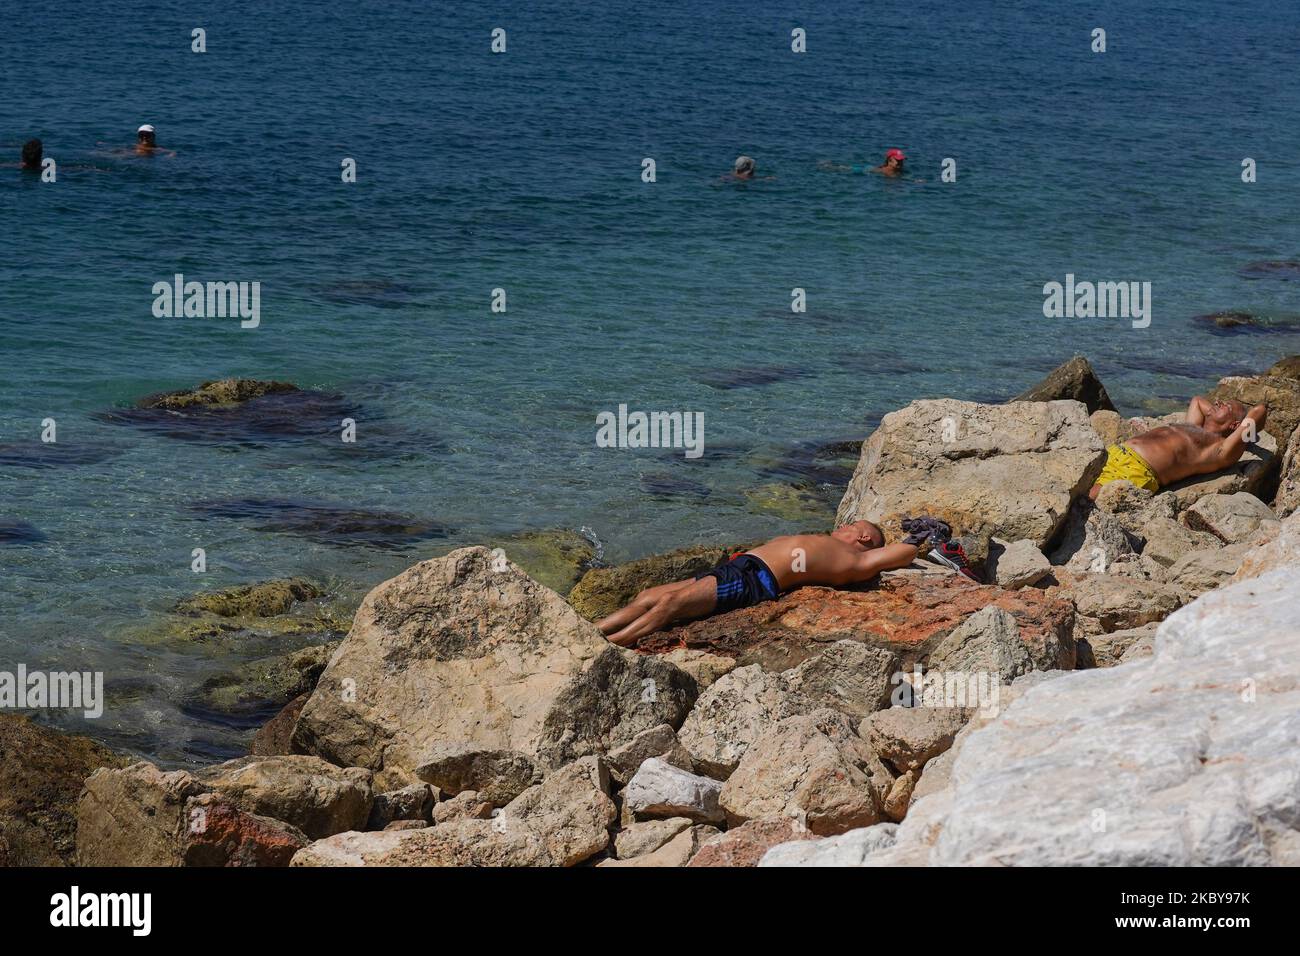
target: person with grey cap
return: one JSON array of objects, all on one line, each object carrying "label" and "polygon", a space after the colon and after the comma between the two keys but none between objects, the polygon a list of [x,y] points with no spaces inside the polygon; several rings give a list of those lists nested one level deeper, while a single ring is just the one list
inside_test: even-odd
[{"label": "person with grey cap", "polygon": [[[719,182],[752,181],[760,180],[756,175],[756,162],[752,157],[741,155],[735,161],[732,171],[722,176]],[[760,179],[768,182],[776,177],[766,176]]]}]

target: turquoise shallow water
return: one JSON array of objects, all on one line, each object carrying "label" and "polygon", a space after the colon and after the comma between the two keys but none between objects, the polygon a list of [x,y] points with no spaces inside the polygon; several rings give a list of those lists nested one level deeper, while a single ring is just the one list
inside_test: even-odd
[{"label": "turquoise shallow water", "polygon": [[[1300,258],[1300,81],[1294,68],[1300,13],[1294,4],[856,4],[832,0],[810,12],[747,4],[568,5],[528,2],[490,13],[397,2],[374,9],[341,3],[99,4],[71,19],[42,4],[7,11],[0,104],[0,149],[7,160],[34,134],[61,165],[55,185],[1,168],[0,446],[0,516],[39,528],[43,541],[0,545],[0,664],[104,670],[109,683],[145,688],[89,729],[171,763],[238,751],[248,732],[201,721],[176,702],[217,665],[207,658],[139,646],[129,631],[191,591],[290,574],[312,575],[354,595],[427,554],[524,528],[591,528],[612,561],[689,543],[783,532],[788,521],[752,510],[744,491],[772,479],[770,462],[810,444],[864,436],[880,415],[919,396],[1006,398],[1076,351],[1089,355],[1118,403],[1135,414],[1300,350],[1300,281],[1246,280],[1237,271],[1252,260]],[[281,379],[338,393],[358,417],[359,441],[192,442],[104,421],[101,413],[148,393],[230,375]],[[409,514],[449,529],[447,537],[393,548],[341,547],[194,510],[197,501],[297,498]],[[595,415],[618,407],[705,412],[705,457],[595,447]],[[154,319],[151,286],[179,271],[191,278],[262,283],[262,327],[243,331],[233,319]],[[1044,319],[1041,286],[1065,277],[1152,282],[1153,323],[1140,331],[1117,319]],[[819,172],[818,160],[875,161],[891,145],[906,149],[919,183]],[[151,122],[175,159],[122,157],[95,143],[127,144],[139,123]],[[1218,334],[1192,317],[1226,308],[1264,315],[1272,331]],[[740,152],[776,179],[739,186],[718,181]],[[58,421],[59,457],[32,450],[45,417]],[[789,52],[791,27],[808,30],[808,54]],[[191,548],[209,552],[207,577],[190,573]],[[507,54],[488,52],[492,27],[508,29]],[[207,29],[208,54],[189,52],[191,27]],[[1088,51],[1093,26],[1108,29],[1108,53]],[[357,158],[358,183],[339,182],[342,157]],[[942,158],[958,160],[958,182],[937,181]],[[1259,161],[1259,182],[1240,182],[1242,157]],[[807,289],[808,313],[790,313],[790,290]],[[489,311],[495,287],[507,289],[508,312]],[[640,181],[645,156],[658,162],[658,182]]]}]

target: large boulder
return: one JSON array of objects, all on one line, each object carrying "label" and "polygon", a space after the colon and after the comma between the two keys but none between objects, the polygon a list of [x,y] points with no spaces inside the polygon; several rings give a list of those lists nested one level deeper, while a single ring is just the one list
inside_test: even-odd
[{"label": "large boulder", "polygon": [[189,821],[183,841],[183,865],[194,867],[284,867],[289,865],[294,854],[310,842],[308,837],[295,827],[282,821],[244,811],[216,794],[206,793],[188,799],[185,811]]},{"label": "large boulder", "polygon": [[823,645],[824,649],[798,666],[774,675],[754,665],[736,669],[717,681],[702,696],[682,727],[680,741],[698,768],[720,779],[728,777],[750,745],[779,719],[828,707],[856,719],[889,705],[899,663],[895,652],[856,641],[845,640]]},{"label": "large boulder", "polygon": [[1043,402],[1059,400],[1074,400],[1084,404],[1090,414],[1101,410],[1116,412],[1115,407],[1099,378],[1086,358],[1082,356],[1076,356],[1054,369],[1036,385],[1010,400],[1014,402]]},{"label": "large boulder", "polygon": [[1134,554],[1137,550],[1121,519],[1104,510],[1081,504],[1072,508],[1059,544],[1050,554],[1052,565],[1061,565],[1074,572],[1104,571],[1110,564],[1127,555]]},{"label": "large boulder", "polygon": [[265,757],[251,756],[239,758],[201,770],[194,775],[198,781],[247,812],[284,821],[297,827],[313,840],[337,833],[364,827],[370,814],[373,798],[370,772],[361,768],[341,768],[312,756],[294,755]]},{"label": "large boulder", "polygon": [[971,714],[964,708],[916,706],[912,707],[892,707],[869,716],[860,725],[859,734],[869,744],[879,757],[900,774],[909,771],[921,771],[929,761],[948,750],[956,736],[966,724]]},{"label": "large boulder", "polygon": [[292,866],[573,866],[607,849],[610,839],[609,828],[617,818],[617,809],[609,794],[609,775],[601,758],[590,755],[551,773],[540,785],[530,788],[490,819],[457,819],[420,829],[341,833],[314,843],[295,854]]},{"label": "large boulder", "polygon": [[415,776],[446,794],[454,796],[464,792],[475,792],[482,800],[503,807],[530,787],[541,782],[543,774],[528,756],[514,751],[492,750],[466,744],[439,744],[427,752],[425,759],[415,770]]},{"label": "large boulder", "polygon": [[793,816],[814,835],[829,835],[876,823],[882,818],[882,804],[894,779],[865,742],[856,736],[846,716],[825,708],[808,715],[785,718],[763,734],[747,752],[722,789],[721,802],[731,826],[762,817]]},{"label": "large boulder", "polygon": [[870,855],[893,846],[899,826],[893,823],[881,823],[872,826],[851,830],[840,835],[819,840],[804,840],[778,844],[767,851],[758,863],[759,867],[836,867],[861,866]]},{"label": "large boulder", "polygon": [[1091,635],[1132,628],[1163,619],[1181,605],[1182,601],[1177,591],[1161,583],[1110,573],[1063,576],[1062,587],[1074,601],[1080,630]]},{"label": "large boulder", "polygon": [[810,709],[806,700],[792,693],[781,674],[767,672],[757,665],[749,665],[734,670],[720,678],[703,693],[677,735],[697,769],[719,779],[726,779],[734,770],[747,750],[760,735],[779,720],[805,712]]},{"label": "large boulder", "polygon": [[1235,544],[1249,539],[1260,529],[1261,525],[1275,523],[1278,519],[1272,510],[1255,496],[1248,493],[1240,492],[1232,495],[1210,495],[1200,499],[1182,513],[1179,520],[1190,529],[1211,534],[1226,544]]},{"label": "large boulder", "polygon": [[[208,792],[206,787],[185,771],[164,772],[148,762],[139,762],[121,769],[100,768],[86,780],[77,805],[76,865],[81,866],[141,866],[172,867],[184,865],[186,833],[193,824],[186,805],[189,800]],[[192,820],[202,821],[199,813]]]},{"label": "large boulder", "polygon": [[1227,582],[1236,574],[1246,557],[1256,547],[1253,543],[1243,542],[1189,553],[1182,557],[1167,569],[1167,580],[1189,598],[1198,596]]},{"label": "large boulder", "polygon": [[415,771],[440,744],[472,744],[486,751],[514,751],[545,764],[619,745],[645,728],[680,721],[693,698],[694,681],[667,662],[646,660],[610,645],[556,593],[538,584],[508,561],[497,561],[486,548],[466,548],[414,566],[371,591],[358,609],[351,631],[328,665],[299,719],[293,738],[294,749],[344,765]]},{"label": "large boulder", "polygon": [[815,707],[828,707],[852,717],[863,717],[889,705],[892,689],[895,685],[893,677],[898,671],[898,656],[894,652],[858,641],[842,640],[830,644],[819,654],[782,674],[787,688]]},{"label": "large boulder", "polygon": [[716,836],[704,843],[687,865],[694,867],[756,867],[768,849],[784,843],[815,840],[815,836],[803,829],[798,820],[790,817],[776,817],[752,820]]},{"label": "large boulder", "polygon": [[1210,593],[1170,616],[1158,629],[1154,657],[1119,667],[1075,673],[1038,683],[964,741],[956,757],[949,786],[918,801],[900,827],[894,847],[868,855],[867,865],[904,861],[941,865],[1224,866],[1299,864],[1300,750],[1292,744],[1300,733],[1300,604],[1294,584],[1297,565],[1291,564]]},{"label": "large boulder", "polygon": [[939,645],[930,655],[929,668],[934,671],[945,672],[984,673],[995,675],[998,683],[1009,683],[1016,678],[1034,669],[1034,661],[1020,636],[1016,619],[1005,609],[992,605],[970,616],[947,637]]},{"label": "large boulder", "polygon": [[1013,590],[1034,585],[1052,572],[1052,564],[1032,541],[1022,540],[1010,543],[994,542],[989,556],[989,576],[997,586]]},{"label": "large boulder", "polygon": [[1276,529],[1269,529],[1254,546],[1247,552],[1234,576],[1235,581],[1256,577],[1270,571],[1285,567],[1300,567],[1300,513],[1293,513]]},{"label": "large boulder", "polygon": [[863,446],[861,458],[836,515],[837,525],[865,518],[882,524],[888,537],[897,538],[902,518],[923,513],[947,520],[958,533],[986,532],[1006,540],[1029,539],[1041,548],[1054,538],[1074,501],[1091,487],[1105,460],[1104,446],[1089,422],[1086,407],[1075,401],[1019,402],[997,406],[945,399],[919,401],[887,415]]},{"label": "large boulder", "polygon": [[1063,596],[1032,588],[1013,591],[978,585],[957,574],[894,575],[858,591],[805,586],[778,599],[655,634],[641,640],[641,648],[655,651],[684,646],[732,656],[743,666],[757,664],[767,671],[785,671],[818,654],[829,643],[844,640],[859,641],[894,652],[905,670],[924,657],[967,617],[991,603],[1012,613],[1037,668],[1074,668],[1073,607]]},{"label": "large boulder", "polygon": [[624,806],[638,818],[684,818],[703,823],[721,823],[725,817],[718,803],[722,785],[714,779],[694,774],[675,766],[660,758],[656,757],[645,760],[623,790]]},{"label": "large boulder", "polygon": [[75,848],[76,805],[84,780],[100,767],[117,768],[128,763],[123,757],[90,739],[45,728],[20,714],[0,714],[0,866],[57,866],[71,864]]}]

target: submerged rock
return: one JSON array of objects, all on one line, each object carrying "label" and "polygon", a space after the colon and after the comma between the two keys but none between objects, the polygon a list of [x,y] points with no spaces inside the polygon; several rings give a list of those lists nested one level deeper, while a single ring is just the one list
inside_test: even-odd
[{"label": "submerged rock", "polygon": [[1263,279],[1300,280],[1300,261],[1286,260],[1262,260],[1249,263],[1236,271],[1238,275],[1247,279]]},{"label": "submerged rock", "polygon": [[1010,400],[1014,402],[1043,402],[1067,399],[1082,402],[1090,414],[1102,410],[1115,411],[1115,407],[1099,378],[1086,358],[1082,356],[1075,356],[1049,373],[1041,382]]},{"label": "submerged rock", "polygon": [[491,545],[501,547],[507,557],[537,581],[561,594],[567,594],[588,570],[599,566],[600,550],[595,542],[581,533],[562,528],[519,532]]},{"label": "submerged rock", "polygon": [[1041,548],[1050,543],[1067,516],[1071,503],[1087,492],[1105,461],[1105,450],[1082,404],[1072,401],[1018,402],[995,406],[944,399],[919,401],[888,415],[864,445],[862,457],[836,514],[837,525],[864,518],[882,524],[889,539],[900,538],[899,523],[907,516],[927,514],[950,522],[956,534],[985,533],[1007,540],[1029,539]]},{"label": "submerged rock", "polygon": [[73,441],[49,442],[32,441],[24,443],[10,443],[0,444],[0,467],[21,467],[37,469],[46,469],[62,467],[75,467],[90,464],[98,464],[116,457],[122,453],[123,447],[106,443]]},{"label": "submerged rock", "polygon": [[749,510],[778,516],[800,527],[822,527],[830,530],[834,517],[834,503],[815,491],[793,484],[775,482],[744,490]]},{"label": "submerged rock", "polygon": [[312,691],[340,642],[309,646],[287,653],[238,665],[228,672],[209,678],[182,703],[186,710],[203,719],[254,726],[263,722],[297,698]]},{"label": "submerged rock", "polygon": [[89,738],[48,729],[19,714],[0,714],[0,866],[53,866],[72,865],[75,846],[75,807],[84,780],[99,767],[124,767],[128,760]]},{"label": "submerged rock", "polygon": [[340,546],[361,546],[379,549],[397,549],[421,541],[448,537],[450,529],[439,523],[396,513],[352,507],[317,501],[270,498],[230,498],[202,501],[190,506],[190,510],[206,518],[226,518],[241,521],[257,531],[297,535],[321,543]]},{"label": "submerged rock", "polygon": [[28,522],[5,518],[0,518],[0,544],[23,544],[36,543],[45,540],[45,535],[37,528]]},{"label": "submerged rock", "polygon": [[320,597],[323,592],[311,582],[296,577],[240,586],[209,592],[203,592],[177,602],[174,610],[178,613],[190,615],[209,613],[222,617],[269,617],[287,613],[294,603]]},{"label": "submerged rock", "polygon": [[226,379],[205,383],[194,389],[162,393],[145,397],[129,408],[117,408],[93,416],[99,421],[135,427],[180,440],[248,445],[288,439],[326,439],[337,443],[342,418],[359,418],[359,408],[339,394],[300,388],[292,383],[243,379]]}]

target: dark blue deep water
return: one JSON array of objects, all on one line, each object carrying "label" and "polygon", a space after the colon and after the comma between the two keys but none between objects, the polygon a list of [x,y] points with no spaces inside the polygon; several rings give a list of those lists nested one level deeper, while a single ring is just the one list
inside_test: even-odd
[{"label": "dark blue deep water", "polygon": [[[853,2],[829,0],[788,9],[761,3],[256,2],[7,4],[0,33],[0,237],[0,526],[19,529],[0,540],[0,665],[99,669],[129,693],[89,729],[170,763],[236,752],[249,731],[206,723],[176,703],[217,665],[209,655],[160,651],[131,636],[192,591],[300,573],[354,596],[425,555],[526,528],[590,528],[612,561],[690,543],[775,534],[802,520],[761,510],[753,489],[792,480],[833,509],[841,473],[801,469],[816,444],[863,437],[881,414],[921,396],[1005,399],[1077,351],[1088,355],[1125,411],[1166,410],[1225,374],[1255,371],[1300,348],[1300,281],[1239,275],[1251,261],[1300,259],[1300,6],[1292,2]],[[123,423],[109,414],[143,395],[233,375],[286,380],[332,393],[317,417],[203,437]],[[348,542],[289,534],[263,518],[284,501],[403,513],[442,537]],[[623,403],[634,409],[703,411],[705,456],[595,447],[595,415]],[[1070,271],[1082,279],[1151,281],[1153,321],[1043,318],[1042,285]],[[179,272],[192,279],[261,282],[261,327],[221,318],[155,318],[151,286]],[[875,163],[889,146],[910,154],[908,181],[818,171],[819,160]],[[59,165],[55,184],[15,169],[21,142],[38,135]],[[123,155],[139,123],[151,123],[175,157]],[[1224,309],[1254,313],[1264,326],[1224,333],[1194,317]],[[773,179],[740,185],[718,179],[743,152]],[[355,446],[336,439],[344,414],[359,423]],[[43,419],[56,419],[58,447],[39,447]],[[190,572],[192,548],[208,550],[208,574]],[[791,53],[791,28],[806,29],[808,53]],[[207,53],[190,52],[191,28],[207,30]],[[507,53],[489,51],[492,28],[507,30]],[[1093,27],[1107,30],[1107,53],[1089,51]],[[792,288],[806,289],[808,312],[791,313]],[[944,158],[957,160],[957,183],[938,180]],[[343,158],[357,160],[357,183],[340,182]],[[1257,160],[1258,182],[1240,181],[1244,157]],[[506,289],[507,311],[491,312],[492,289]],[[645,157],[657,161],[657,183],[640,180]]]}]

